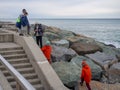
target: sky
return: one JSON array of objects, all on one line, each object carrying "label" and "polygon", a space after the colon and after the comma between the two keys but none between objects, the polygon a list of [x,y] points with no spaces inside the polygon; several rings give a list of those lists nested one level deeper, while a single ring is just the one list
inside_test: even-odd
[{"label": "sky", "polygon": [[19,16],[22,12],[22,9],[25,8],[29,14],[29,18],[120,18],[120,0],[0,0],[0,18],[15,18]]}]

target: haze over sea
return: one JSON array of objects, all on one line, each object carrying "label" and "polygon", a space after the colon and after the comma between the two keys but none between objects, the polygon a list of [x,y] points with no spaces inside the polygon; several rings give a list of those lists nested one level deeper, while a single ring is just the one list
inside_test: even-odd
[{"label": "haze over sea", "polygon": [[[120,19],[32,19],[28,21],[30,21],[30,23],[32,23],[39,22],[46,25],[50,26],[54,26],[65,30],[72,31],[79,34],[83,34],[83,35],[91,37],[98,41],[103,42],[107,44],[112,44],[118,48],[120,48]],[[8,20],[11,21],[15,22],[15,20]]]}]

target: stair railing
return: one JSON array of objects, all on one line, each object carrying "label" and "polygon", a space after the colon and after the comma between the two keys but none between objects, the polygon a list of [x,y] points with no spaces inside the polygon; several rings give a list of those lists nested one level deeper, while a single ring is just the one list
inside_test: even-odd
[{"label": "stair railing", "polygon": [[17,83],[16,84],[16,89],[19,90],[36,90],[23,76],[9,63],[8,62],[8,61],[4,59],[6,58],[3,58],[0,54],[0,61],[11,74],[15,79]]}]

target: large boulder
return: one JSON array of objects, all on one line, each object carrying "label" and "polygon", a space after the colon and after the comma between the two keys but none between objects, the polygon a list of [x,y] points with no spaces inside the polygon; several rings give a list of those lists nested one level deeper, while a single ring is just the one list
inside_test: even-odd
[{"label": "large boulder", "polygon": [[104,53],[113,57],[116,58],[116,56],[120,56],[120,49],[110,46],[106,45],[103,43],[97,42],[96,40],[97,45],[99,45],[102,49],[103,53]]},{"label": "large boulder", "polygon": [[79,75],[81,74],[80,70],[81,72],[81,68],[77,66],[74,65],[74,64],[66,62],[54,62],[56,63],[52,63],[52,66],[59,77],[62,81],[64,85],[65,84],[67,87],[71,88],[74,87],[77,81],[79,80],[80,76]]},{"label": "large boulder", "polygon": [[77,55],[75,51],[70,48],[68,49],[69,48],[55,46],[53,44],[52,49],[53,49],[52,52],[51,57],[53,62],[60,61],[68,61],[69,62],[73,57]]},{"label": "large boulder", "polygon": [[94,43],[96,41],[94,39],[90,38],[80,35],[77,35],[73,37],[69,37],[65,38],[70,42],[70,46],[71,45],[75,43]]},{"label": "large boulder", "polygon": [[107,70],[109,67],[110,66],[116,62],[118,61],[116,57],[111,56],[101,52],[97,52],[93,54],[90,54],[84,55],[89,58],[102,67],[103,69]]},{"label": "large boulder", "polygon": [[61,30],[58,34],[60,37],[64,39],[65,38],[69,37],[73,37],[74,35],[74,33],[70,31],[65,30]]},{"label": "large boulder", "polygon": [[75,43],[71,45],[71,48],[76,51],[79,55],[83,55],[97,52],[98,51],[102,51],[102,50],[98,45],[90,43]]},{"label": "large boulder", "polygon": [[62,81],[66,86],[72,88],[70,87],[75,87],[77,81],[78,82],[80,80],[81,70],[82,68],[81,63],[84,58],[89,65],[90,65],[92,73],[92,79],[96,80],[100,80],[101,78],[101,74],[102,70],[99,66],[94,63],[89,59],[85,57],[81,56],[77,56],[75,57],[70,61],[72,62],[62,62],[64,61],[52,63],[52,66]]},{"label": "large boulder", "polygon": [[56,27],[46,26],[45,32],[49,32],[57,34],[62,30]]},{"label": "large boulder", "polygon": [[52,41],[52,44],[57,46],[61,46],[64,47],[69,48],[69,41],[68,41],[64,39],[63,40],[57,41]]},{"label": "large boulder", "polygon": [[92,75],[92,79],[97,80],[101,80],[101,74],[103,70],[102,70],[100,66],[96,65],[92,60],[86,57],[82,56],[77,56],[73,58],[72,57],[71,63],[74,64],[74,65],[79,67],[82,68],[81,64],[82,62],[82,60],[86,60],[87,64],[91,67]]},{"label": "large boulder", "polygon": [[107,73],[108,73],[109,77],[109,83],[120,83],[120,63],[115,63],[117,64],[113,64],[113,67],[112,65],[110,69],[109,69]]},{"label": "large boulder", "polygon": [[60,39],[59,35],[56,34],[51,32],[46,32],[45,31],[44,36],[47,37],[50,41],[58,39],[59,40]]}]

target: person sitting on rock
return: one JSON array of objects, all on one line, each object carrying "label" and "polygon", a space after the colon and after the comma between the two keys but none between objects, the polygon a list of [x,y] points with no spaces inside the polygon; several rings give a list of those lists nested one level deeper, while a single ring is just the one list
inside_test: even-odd
[{"label": "person sitting on rock", "polygon": [[89,65],[87,64],[85,60],[83,60],[82,63],[82,70],[81,75],[80,79],[81,77],[81,82],[80,83],[82,87],[84,80],[86,83],[86,87],[87,85],[88,90],[91,90],[90,83],[92,75],[91,73],[91,69]]},{"label": "person sitting on rock", "polygon": [[52,47],[50,46],[50,42],[48,40],[46,43],[41,49],[46,57],[49,63],[51,63],[51,55]]}]

